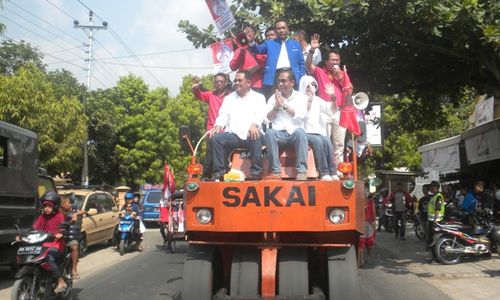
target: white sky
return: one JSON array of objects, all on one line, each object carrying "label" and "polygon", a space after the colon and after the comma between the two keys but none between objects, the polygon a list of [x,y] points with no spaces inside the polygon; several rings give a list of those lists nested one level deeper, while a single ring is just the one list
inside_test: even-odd
[{"label": "white sky", "polygon": [[[98,30],[95,35],[95,61],[92,66],[93,76],[90,89],[107,88],[115,85],[119,77],[131,73],[141,76],[152,89],[159,86],[168,88],[172,96],[177,95],[183,76],[188,74],[201,75],[213,73],[210,49],[195,49],[182,33],[178,31],[177,23],[185,18],[202,29],[212,22],[205,0],[134,0],[80,0],[97,14],[94,25],[100,25],[102,20],[107,21],[109,26],[140,59],[145,66],[156,66],[148,68],[149,72],[133,57],[114,59],[109,57],[131,56],[109,30]],[[73,73],[81,83],[86,83],[86,47],[82,45],[89,41],[82,29],[74,29],[73,18],[77,19],[81,25],[88,25],[88,10],[76,0],[3,0],[3,8],[0,12],[0,22],[7,26],[2,39],[11,38],[18,41],[23,39],[41,51],[52,55],[45,55],[44,61],[48,66],[48,70],[64,68]],[[170,51],[174,53],[149,55],[145,54]]]}]

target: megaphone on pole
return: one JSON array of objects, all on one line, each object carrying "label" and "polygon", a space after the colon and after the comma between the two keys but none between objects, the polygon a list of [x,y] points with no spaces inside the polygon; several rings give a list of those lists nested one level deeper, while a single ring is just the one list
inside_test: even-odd
[{"label": "megaphone on pole", "polygon": [[354,107],[358,110],[363,110],[368,106],[369,102],[369,98],[367,94],[362,92],[360,92],[352,96],[353,103]]}]

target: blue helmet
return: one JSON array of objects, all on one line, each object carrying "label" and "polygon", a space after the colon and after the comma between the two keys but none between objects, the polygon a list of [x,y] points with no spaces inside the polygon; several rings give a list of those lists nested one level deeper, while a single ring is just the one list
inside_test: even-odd
[{"label": "blue helmet", "polygon": [[134,197],[133,193],[129,192],[128,191],[125,195],[125,200],[129,200],[134,199]]}]

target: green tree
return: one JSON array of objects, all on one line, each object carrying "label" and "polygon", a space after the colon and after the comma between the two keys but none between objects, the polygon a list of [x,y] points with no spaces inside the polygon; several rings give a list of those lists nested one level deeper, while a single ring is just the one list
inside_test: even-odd
[{"label": "green tree", "polygon": [[43,56],[37,49],[33,47],[28,43],[22,41],[18,43],[9,40],[5,40],[0,43],[0,73],[5,74],[14,74],[16,70],[20,68],[20,67],[29,63],[36,66],[44,71],[45,66],[42,62]]},{"label": "green tree", "polygon": [[79,84],[76,78],[70,71],[63,69],[56,69],[58,70],[48,72],[48,76],[49,80],[53,83],[55,95],[58,100],[64,96],[69,97],[75,97],[81,101],[86,89],[83,84]]},{"label": "green tree", "polygon": [[48,170],[51,175],[64,171],[74,172],[79,166],[81,159],[81,145],[86,136],[85,127],[86,121],[82,106],[75,97],[68,97],[64,96],[60,99],[56,99],[53,85],[41,69],[31,64],[22,65],[13,75],[0,75],[0,119],[9,122],[36,132],[39,138],[40,165]]}]

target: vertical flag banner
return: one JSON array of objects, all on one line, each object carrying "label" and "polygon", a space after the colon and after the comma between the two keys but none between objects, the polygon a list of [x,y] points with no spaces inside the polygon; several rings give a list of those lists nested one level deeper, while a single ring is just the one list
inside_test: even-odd
[{"label": "vertical flag banner", "polygon": [[213,19],[220,34],[223,35],[235,22],[234,17],[228,5],[227,4],[226,0],[205,0]]},{"label": "vertical flag banner", "polygon": [[232,72],[229,65],[234,55],[233,50],[232,39],[226,39],[221,41],[220,41],[210,45],[212,51],[212,55],[214,67],[214,72],[217,73],[221,72],[226,74]]}]

